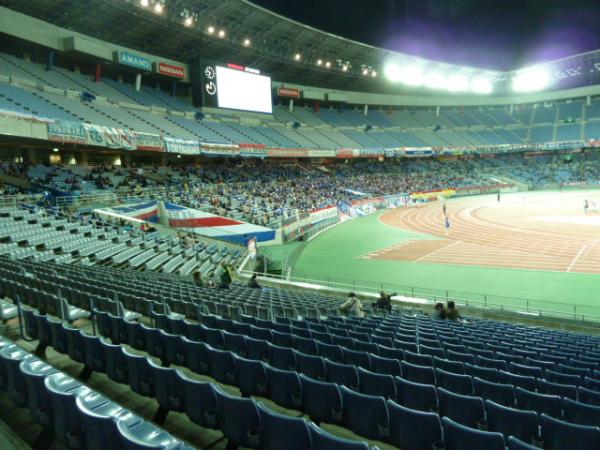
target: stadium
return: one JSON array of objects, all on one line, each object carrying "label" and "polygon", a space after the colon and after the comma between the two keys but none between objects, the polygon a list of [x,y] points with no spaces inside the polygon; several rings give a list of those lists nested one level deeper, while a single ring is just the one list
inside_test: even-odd
[{"label": "stadium", "polygon": [[[423,450],[600,450],[600,42],[583,33],[588,23],[595,36],[600,15],[576,1],[554,8],[504,2],[487,10],[475,1],[380,2],[386,7],[357,2],[280,2],[269,0],[0,0],[0,450],[98,449]],[[544,40],[521,24],[554,24],[558,17],[580,23],[576,35],[555,34],[566,46],[504,60],[508,53]],[[490,24],[499,22],[510,15],[510,35],[495,35]],[[467,19],[467,34],[457,32]],[[514,39],[529,35],[529,45]],[[450,28],[435,28],[439,19]]]}]

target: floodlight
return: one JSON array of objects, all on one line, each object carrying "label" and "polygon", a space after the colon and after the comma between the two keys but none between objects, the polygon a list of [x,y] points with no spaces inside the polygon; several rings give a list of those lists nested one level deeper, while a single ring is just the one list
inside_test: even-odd
[{"label": "floodlight", "polygon": [[489,78],[482,76],[477,76],[473,78],[472,77],[470,85],[470,90],[475,93],[482,94],[488,94],[492,92],[493,88],[491,80]]},{"label": "floodlight", "polygon": [[53,152],[59,152],[59,149],[55,147],[54,149],[53,147]]},{"label": "floodlight", "polygon": [[184,19],[184,25],[188,27],[191,27],[193,24],[193,18],[189,16]]},{"label": "floodlight", "polygon": [[424,78],[423,71],[421,67],[417,66],[410,66],[402,71],[401,81],[405,84],[412,86],[419,86],[423,84]]},{"label": "floodlight", "polygon": [[323,62],[322,59],[318,59],[316,63],[318,66],[322,65]]},{"label": "floodlight", "polygon": [[376,77],[377,75],[377,73],[374,69],[371,73],[372,78],[373,77]]},{"label": "floodlight", "polygon": [[224,38],[226,34],[227,33],[223,30],[219,30],[218,35],[220,38]]},{"label": "floodlight", "polygon": [[140,0],[140,5],[143,7],[148,7],[149,5],[149,0]]},{"label": "floodlight", "polygon": [[331,66],[331,64],[328,60],[325,64],[326,68],[330,68]]},{"label": "floodlight", "polygon": [[154,12],[157,14],[161,14],[163,11],[163,4],[160,2],[156,2],[154,6]]},{"label": "floodlight", "polygon": [[512,89],[519,92],[536,91],[541,90],[547,87],[550,83],[550,74],[544,69],[540,67],[528,69],[519,72],[512,78]]},{"label": "floodlight", "polygon": [[297,53],[296,53],[294,57],[294,60],[299,61],[301,58],[301,54]]},{"label": "floodlight", "polygon": [[426,87],[433,89],[441,89],[445,88],[446,84],[446,80],[443,74],[436,72],[429,72],[425,77],[424,83]]},{"label": "floodlight", "polygon": [[244,38],[243,44],[244,46],[248,47],[252,44],[251,43],[250,39],[246,38],[245,40]]},{"label": "floodlight", "polygon": [[213,26],[209,26],[207,29],[207,31],[209,34],[213,34],[215,30],[215,29]]},{"label": "floodlight", "polygon": [[343,72],[347,72],[348,68],[348,67],[347,65],[343,65],[341,69]]},{"label": "floodlight", "polygon": [[362,74],[366,76],[367,74],[368,76],[368,72],[369,72],[367,68],[365,68],[362,70]]},{"label": "floodlight", "polygon": [[387,79],[392,82],[397,82],[401,80],[402,78],[402,72],[400,68],[397,64],[393,63],[389,63],[384,66],[384,74]]},{"label": "floodlight", "polygon": [[447,82],[447,89],[454,92],[467,91],[469,88],[469,83],[467,79],[464,75],[458,74],[453,74],[448,77]]}]

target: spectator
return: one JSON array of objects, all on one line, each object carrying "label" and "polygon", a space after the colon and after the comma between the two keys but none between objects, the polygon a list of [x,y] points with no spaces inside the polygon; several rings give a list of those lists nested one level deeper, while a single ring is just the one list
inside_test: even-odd
[{"label": "spectator", "polygon": [[203,286],[203,284],[202,275],[200,271],[196,271],[194,274],[194,280],[197,286]]},{"label": "spectator", "polygon": [[373,304],[373,307],[380,310],[386,311],[391,314],[392,305],[391,304],[391,297],[397,294],[394,294],[396,293],[389,295],[384,292],[385,291],[380,291],[380,296],[377,302]]},{"label": "spectator", "polygon": [[340,306],[340,311],[344,314],[354,317],[359,318],[364,318],[364,313],[361,301],[352,291],[348,296],[348,300]]},{"label": "spectator", "polygon": [[261,289],[261,286],[258,284],[257,279],[257,275],[255,272],[251,277],[248,283],[248,287],[257,289]]},{"label": "spectator", "polygon": [[232,281],[231,270],[224,262],[222,265],[222,271],[219,277],[219,288],[224,289],[228,289]]},{"label": "spectator", "polygon": [[439,302],[438,302],[434,305],[434,309],[433,318],[435,319],[442,320],[446,319],[446,312],[445,312],[443,303]]},{"label": "spectator", "polygon": [[451,300],[447,302],[446,317],[448,319],[454,321],[459,321],[461,318],[460,314],[458,310],[455,306],[455,302]]}]

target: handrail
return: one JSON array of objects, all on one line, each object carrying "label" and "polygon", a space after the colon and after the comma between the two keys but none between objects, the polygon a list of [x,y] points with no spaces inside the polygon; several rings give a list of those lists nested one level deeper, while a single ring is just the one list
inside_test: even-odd
[{"label": "handrail", "polygon": [[570,319],[572,320],[600,322],[600,306],[585,305],[526,298],[505,296],[490,294],[459,291],[448,289],[438,289],[389,283],[369,282],[365,280],[347,279],[336,277],[321,277],[315,274],[297,273],[289,276],[266,274],[261,276],[291,283],[301,283],[327,287],[346,291],[375,292],[383,291],[392,292],[399,296],[423,300],[427,303],[432,304],[439,301],[444,302],[451,300],[458,305],[473,308],[489,309],[533,315]]}]

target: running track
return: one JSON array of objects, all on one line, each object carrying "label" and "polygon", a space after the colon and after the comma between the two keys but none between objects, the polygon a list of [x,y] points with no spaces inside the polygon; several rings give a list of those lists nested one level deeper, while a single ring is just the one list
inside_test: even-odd
[{"label": "running track", "polygon": [[448,214],[451,225],[449,236],[445,232],[441,204],[436,202],[421,208],[396,209],[383,214],[380,219],[384,224],[440,237],[439,241],[413,241],[387,249],[383,249],[364,257],[371,258],[399,259],[417,262],[540,270],[567,272],[600,273],[600,230],[590,226],[539,224],[502,214],[502,208],[493,208],[493,203],[469,200],[462,202],[452,202],[448,204]]}]

